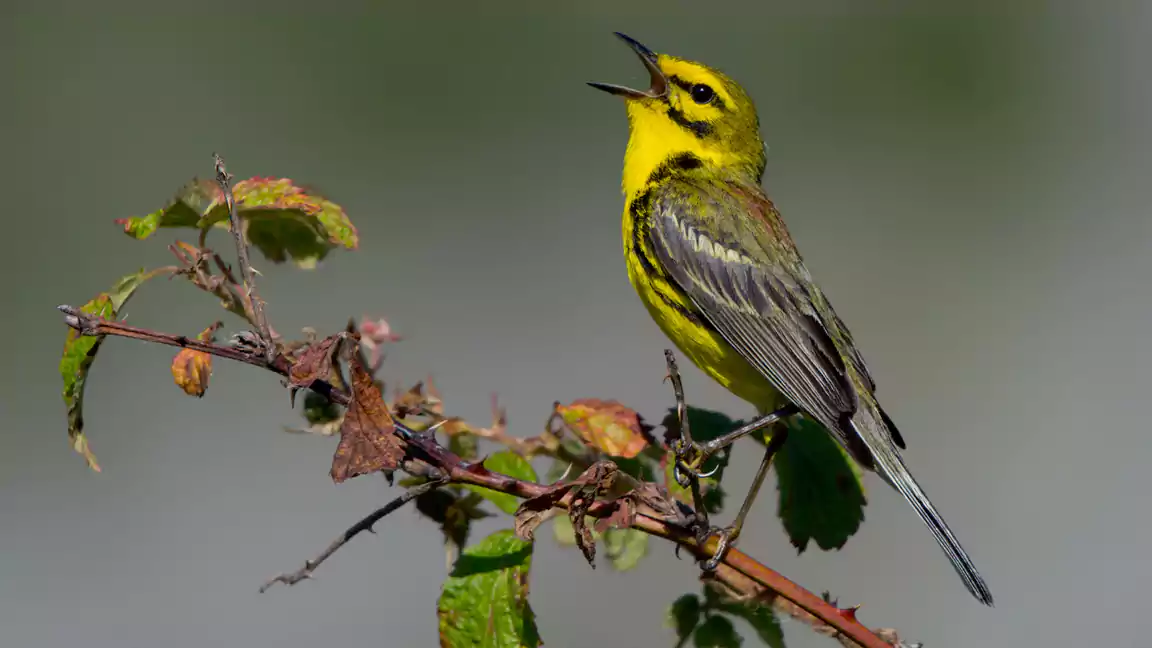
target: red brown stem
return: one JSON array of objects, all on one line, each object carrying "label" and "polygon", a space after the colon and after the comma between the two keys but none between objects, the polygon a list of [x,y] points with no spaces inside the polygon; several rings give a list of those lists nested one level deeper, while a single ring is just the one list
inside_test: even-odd
[{"label": "red brown stem", "polygon": [[276,355],[275,343],[265,314],[263,301],[258,297],[255,287],[255,275],[250,261],[244,226],[239,216],[231,184],[232,175],[227,172],[224,162],[219,155],[214,154],[216,179],[225,199],[226,206],[229,212],[230,226],[237,252],[243,286],[243,296],[250,304],[258,331],[265,346],[265,357],[270,363]]}]

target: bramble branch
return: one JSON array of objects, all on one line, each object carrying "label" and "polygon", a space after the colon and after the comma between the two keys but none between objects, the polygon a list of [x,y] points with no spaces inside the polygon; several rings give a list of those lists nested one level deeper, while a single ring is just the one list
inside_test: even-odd
[{"label": "bramble branch", "polygon": [[310,579],[314,570],[350,540],[363,532],[375,533],[374,525],[383,518],[424,494],[449,483],[444,479],[437,479],[412,487],[386,505],[354,524],[336,539],[323,551],[316,558],[306,561],[302,568],[294,572],[277,575],[262,586],[259,591],[263,593],[278,582],[291,586],[303,580]]},{"label": "bramble branch", "polygon": [[227,172],[223,159],[214,153],[216,180],[223,193],[230,220],[230,227],[237,251],[237,257],[240,267],[245,299],[249,302],[261,340],[264,344],[264,356],[269,361],[273,360],[276,351],[270,328],[265,315],[263,302],[258,296],[255,289],[255,274],[251,263],[243,225],[238,213],[231,185],[232,176]]},{"label": "bramble branch", "polygon": [[[782,599],[792,606],[791,615],[822,632],[868,648],[892,648],[897,637],[893,631],[872,631],[855,620],[855,609],[842,610],[733,547],[725,555],[718,570],[712,576],[742,599],[771,602],[780,609]],[[435,486],[447,484],[469,484],[527,499],[549,494],[549,486],[517,479],[488,470],[480,464],[464,460],[437,442],[432,434],[415,431],[395,420],[395,432],[402,440],[408,457],[427,464],[440,474]],[[67,324],[84,335],[116,336],[201,351],[214,356],[261,367],[283,376],[289,375],[292,360],[282,355],[270,358],[259,350],[243,344],[226,345],[204,342],[185,336],[157,332],[89,315],[72,306],[59,306]],[[697,542],[691,530],[641,502],[636,509],[632,527],[653,536],[666,539],[689,551],[701,560],[711,557],[716,550],[716,539],[710,538],[703,546]],[[272,580],[290,584],[306,578],[321,563],[353,537],[416,495],[410,491],[351,528],[301,571]],[[309,388],[337,403],[348,406],[351,402],[350,394],[323,380],[315,380]],[[585,513],[594,518],[606,518],[617,512],[620,500],[592,503]],[[577,495],[575,489],[555,502],[555,508],[569,509]]]}]

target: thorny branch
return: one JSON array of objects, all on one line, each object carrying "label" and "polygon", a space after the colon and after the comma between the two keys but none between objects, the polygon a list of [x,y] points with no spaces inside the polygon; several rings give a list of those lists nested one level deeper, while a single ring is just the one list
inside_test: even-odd
[{"label": "thorny branch", "polygon": [[223,159],[214,153],[216,179],[223,193],[230,219],[230,227],[237,251],[237,256],[243,283],[244,297],[250,304],[261,340],[264,344],[264,356],[269,362],[274,358],[276,351],[270,328],[265,315],[263,301],[256,295],[254,272],[250,259],[242,221],[239,217],[231,185],[232,176],[227,172]]},{"label": "thorny branch", "polygon": [[374,525],[383,518],[424,494],[449,483],[446,479],[441,478],[423,483],[412,487],[386,505],[360,520],[349,528],[336,539],[315,558],[306,561],[303,567],[295,572],[279,574],[264,584],[259,590],[262,594],[278,582],[291,586],[303,580],[310,579],[312,572],[351,539],[363,532],[375,533]]},{"label": "thorny branch", "polygon": [[[843,610],[733,547],[727,553],[718,570],[711,576],[743,600],[759,600],[773,605],[824,634],[837,637],[846,645],[856,644],[868,648],[890,648],[901,645],[894,630],[869,630],[855,619],[855,608]],[[408,456],[435,469],[444,483],[469,484],[527,499],[547,495],[550,486],[520,480],[489,471],[480,464],[466,461],[439,444],[432,435],[419,433],[396,421],[396,434],[402,438]],[[204,342],[185,336],[157,332],[89,315],[73,306],[58,306],[68,325],[85,335],[117,336],[178,347],[191,348],[219,357],[261,367],[287,377],[292,362],[283,355],[270,359],[257,350],[241,344],[230,346]],[[697,542],[690,528],[669,521],[668,517],[642,504],[637,508],[632,527],[654,536],[672,541],[702,560],[711,557],[717,547],[713,537],[702,545]],[[326,381],[316,380],[309,388],[341,405],[350,405],[350,394]],[[619,501],[598,501],[586,510],[588,516],[605,519],[617,511]],[[325,559],[354,535],[347,533],[320,557]],[[569,509],[575,491],[556,501],[556,508]],[[309,572],[318,564],[319,559],[306,566],[304,571]]]}]

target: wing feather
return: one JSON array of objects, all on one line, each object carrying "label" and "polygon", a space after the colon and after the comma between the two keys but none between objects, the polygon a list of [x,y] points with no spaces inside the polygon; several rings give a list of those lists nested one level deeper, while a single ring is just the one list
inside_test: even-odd
[{"label": "wing feather", "polygon": [[649,240],[665,271],[698,306],[708,321],[748,362],[758,369],[784,396],[832,430],[844,435],[841,423],[858,409],[858,395],[844,363],[861,364],[859,372],[871,384],[856,350],[843,355],[822,309],[834,316],[823,297],[818,295],[790,241],[781,239],[770,226],[778,217],[767,199],[758,200],[744,188],[672,178],[652,191]]}]

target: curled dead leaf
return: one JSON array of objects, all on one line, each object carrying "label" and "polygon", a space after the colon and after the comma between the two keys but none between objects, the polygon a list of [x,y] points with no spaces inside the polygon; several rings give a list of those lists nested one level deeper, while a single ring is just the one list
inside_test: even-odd
[{"label": "curled dead leaf", "polygon": [[[174,358],[170,369],[175,382],[186,394],[198,397],[202,397],[206,391],[212,371],[212,358],[209,354],[189,348],[185,348],[178,352]],[[222,326],[222,322],[216,322],[197,335],[197,339],[204,342],[213,342],[216,330]]]},{"label": "curled dead leaf", "polygon": [[336,354],[339,349],[339,343],[348,336],[343,333],[339,333],[307,346],[298,354],[296,359],[289,371],[289,382],[291,386],[298,388],[308,388],[317,380],[329,380],[332,376]]},{"label": "curled dead leaf", "polygon": [[423,382],[417,382],[411,388],[403,392],[396,390],[392,405],[392,410],[396,416],[402,418],[417,413],[423,412],[427,401]]},{"label": "curled dead leaf", "polygon": [[639,415],[633,410],[616,401],[595,399],[579,399],[568,405],[557,405],[557,411],[566,425],[570,429],[584,441],[608,455],[629,458],[637,456],[649,444]]},{"label": "curled dead leaf", "polygon": [[548,511],[558,505],[564,497],[569,496],[568,511],[577,544],[588,562],[594,567],[595,545],[591,530],[586,525],[585,518],[591,506],[611,491],[619,473],[618,467],[610,461],[601,461],[592,465],[577,478],[565,483],[552,484],[545,493],[524,501],[518,508],[515,514],[514,528],[517,536],[525,540],[531,540],[537,527],[547,518]]},{"label": "curled dead leaf", "polygon": [[389,471],[396,469],[405,453],[401,439],[396,436],[394,422],[379,388],[362,363],[358,354],[353,354],[350,364],[350,371],[352,387],[352,401],[345,415],[340,430],[341,438],[333,459],[330,476],[337,483],[358,476],[382,470]]}]

